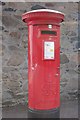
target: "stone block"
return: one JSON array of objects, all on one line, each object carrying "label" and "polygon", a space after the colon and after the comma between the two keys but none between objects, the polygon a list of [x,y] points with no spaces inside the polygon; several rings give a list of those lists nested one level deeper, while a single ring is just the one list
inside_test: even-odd
[{"label": "stone block", "polygon": [[68,55],[66,55],[62,53],[61,55],[60,53],[60,63],[63,64],[70,62],[69,61],[68,57],[66,56]]},{"label": "stone block", "polygon": [[12,16],[10,15],[4,15],[4,14],[3,12],[2,20],[3,26],[4,24],[7,28],[11,27],[15,28],[14,27],[18,26],[19,22],[19,21]]},{"label": "stone block", "polygon": [[9,66],[17,66],[21,65],[24,61],[24,55],[22,55],[18,53],[13,53],[10,58],[7,64]]}]

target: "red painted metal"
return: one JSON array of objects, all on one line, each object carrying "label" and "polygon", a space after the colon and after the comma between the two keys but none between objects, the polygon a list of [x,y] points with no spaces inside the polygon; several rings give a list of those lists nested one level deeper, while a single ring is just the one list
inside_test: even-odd
[{"label": "red painted metal", "polygon": [[[28,105],[30,109],[43,110],[47,110],[55,108],[58,108],[60,105],[60,22],[62,22],[64,18],[64,15],[61,13],[53,11],[53,12],[46,10],[40,11],[36,10],[38,11],[34,11],[23,14],[22,19],[22,20],[28,24],[28,88],[29,92],[28,99]],[[51,60],[48,60],[44,59],[44,42],[47,41],[51,42],[50,41],[54,42],[54,46],[55,50],[54,49],[55,58]],[[57,35],[47,34],[41,34],[41,32],[42,30],[55,31],[57,32]],[[52,28],[49,28],[48,25],[51,24],[52,26]]]}]

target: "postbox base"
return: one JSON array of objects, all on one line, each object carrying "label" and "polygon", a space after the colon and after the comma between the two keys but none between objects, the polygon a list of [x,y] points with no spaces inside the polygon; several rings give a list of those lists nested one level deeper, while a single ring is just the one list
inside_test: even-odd
[{"label": "postbox base", "polygon": [[59,108],[48,110],[33,110],[28,108],[28,118],[60,118],[60,109]]}]

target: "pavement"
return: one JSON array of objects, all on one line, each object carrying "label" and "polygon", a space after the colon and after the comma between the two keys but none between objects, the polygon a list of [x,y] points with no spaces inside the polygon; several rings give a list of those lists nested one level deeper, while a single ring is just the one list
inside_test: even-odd
[{"label": "pavement", "polygon": [[[4,107],[2,110],[2,117],[5,118],[28,118],[28,114],[27,116],[28,112],[28,108],[27,105],[24,105],[20,104],[12,107]],[[61,102],[60,113],[60,118],[78,118],[78,101],[76,100],[74,101],[65,101]]]}]

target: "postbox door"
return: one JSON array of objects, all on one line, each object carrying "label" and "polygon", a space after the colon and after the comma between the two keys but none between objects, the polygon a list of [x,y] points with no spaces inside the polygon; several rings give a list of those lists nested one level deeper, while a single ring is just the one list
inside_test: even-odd
[{"label": "postbox door", "polygon": [[29,98],[29,107],[36,109],[50,109],[59,107],[60,103],[60,69],[59,71],[60,65],[60,36],[60,31],[59,26],[55,25],[52,26],[52,28],[49,28],[48,25],[36,25],[32,26],[32,24],[29,29],[32,33],[29,39],[29,42],[30,54],[28,55],[30,63],[29,70],[29,93],[30,91]]}]

